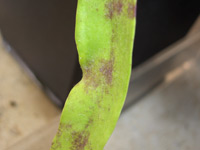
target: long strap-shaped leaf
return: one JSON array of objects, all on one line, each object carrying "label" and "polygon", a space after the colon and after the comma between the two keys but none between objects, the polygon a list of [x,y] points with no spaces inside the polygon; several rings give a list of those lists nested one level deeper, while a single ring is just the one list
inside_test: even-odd
[{"label": "long strap-shaped leaf", "polygon": [[113,131],[122,109],[127,92],[131,71],[133,42],[135,30],[135,10],[136,0],[78,0],[78,4],[76,20],[76,30],[75,34],[79,57],[79,61],[83,72],[82,80],[72,89],[68,97],[61,116],[60,125],[57,134],[54,139],[52,145],[51,150],[102,150]]}]

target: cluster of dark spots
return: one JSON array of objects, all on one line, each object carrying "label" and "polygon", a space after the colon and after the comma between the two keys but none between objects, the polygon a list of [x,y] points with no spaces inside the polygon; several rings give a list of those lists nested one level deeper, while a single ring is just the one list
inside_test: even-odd
[{"label": "cluster of dark spots", "polygon": [[88,144],[88,140],[90,135],[88,132],[83,131],[81,132],[73,132],[72,135],[73,140],[71,150],[84,150],[85,146]]},{"label": "cluster of dark spots", "polygon": [[84,74],[83,78],[85,82],[85,91],[88,92],[90,87],[94,88],[95,89],[99,86],[100,82],[99,78],[98,77],[96,72],[92,70],[93,68],[89,66],[88,68],[84,69]]},{"label": "cluster of dark spots", "polygon": [[102,60],[101,63],[102,64],[100,70],[100,71],[103,75],[105,77],[106,83],[106,84],[111,85],[113,77],[114,63],[114,56],[113,51],[111,51],[111,55],[109,60]]},{"label": "cluster of dark spots", "polygon": [[133,19],[136,15],[136,8],[134,4],[133,3],[129,3],[128,6],[128,11],[127,9],[128,13],[128,17],[131,19]]},{"label": "cluster of dark spots", "polygon": [[102,67],[100,68],[100,72],[105,76],[106,82],[106,83],[110,85],[112,83],[112,79],[113,65],[113,61],[111,60],[107,61],[103,60],[105,61],[102,61]]},{"label": "cluster of dark spots", "polygon": [[106,16],[110,19],[112,19],[115,14],[118,15],[120,15],[122,11],[123,7],[123,5],[122,0],[112,0],[112,1],[105,4],[106,12]]},{"label": "cluster of dark spots", "polygon": [[118,1],[114,3],[113,6],[114,9],[117,13],[119,16],[121,14],[123,5],[121,1]]},{"label": "cluster of dark spots", "polygon": [[91,116],[85,126],[83,131],[78,131],[80,132],[76,131],[72,132],[72,138],[73,140],[71,150],[85,150],[83,149],[87,146],[90,150],[91,149],[90,144],[88,141],[89,141],[89,137],[90,135],[88,131],[87,130],[88,127],[92,124],[93,124],[93,119]]}]

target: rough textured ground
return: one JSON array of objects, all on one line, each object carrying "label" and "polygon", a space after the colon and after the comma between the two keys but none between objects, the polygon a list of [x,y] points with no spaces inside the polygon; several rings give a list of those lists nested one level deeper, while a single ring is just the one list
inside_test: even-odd
[{"label": "rough textured ground", "polygon": [[48,123],[51,119],[60,114],[60,110],[53,105],[42,91],[34,82],[24,71],[8,52],[4,48],[1,37],[0,38],[0,148],[1,150],[17,142],[42,126]]}]

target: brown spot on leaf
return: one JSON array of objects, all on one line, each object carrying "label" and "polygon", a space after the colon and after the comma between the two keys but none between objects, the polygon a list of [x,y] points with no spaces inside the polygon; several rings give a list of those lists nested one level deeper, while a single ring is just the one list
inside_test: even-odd
[{"label": "brown spot on leaf", "polygon": [[[52,143],[51,150],[57,150],[62,148],[64,143],[61,143],[60,140],[61,136],[63,135],[61,134],[67,131],[68,129],[71,134],[72,138],[72,144],[71,142],[72,146],[71,145],[70,150],[84,150],[87,145],[88,149],[91,149],[91,146],[89,142],[88,141],[90,135],[88,131],[86,131],[89,126],[90,125],[91,125],[93,121],[92,116],[88,121],[88,122],[85,127],[83,131],[72,131],[72,126],[71,124],[61,123],[60,123],[56,138],[54,140]],[[62,138],[66,138],[64,137],[62,137]]]},{"label": "brown spot on leaf", "polygon": [[113,5],[115,6],[113,6],[115,11],[116,11],[119,16],[121,14],[123,5],[121,1],[117,1],[119,2],[115,2]]},{"label": "brown spot on leaf", "polygon": [[87,145],[90,150],[90,144],[88,142],[90,134],[89,133],[87,130],[87,128],[93,123],[93,119],[94,118],[90,117],[86,125],[85,126],[83,131],[79,131],[79,132],[76,131],[72,133],[72,138],[73,138],[71,150],[84,150],[84,149]]},{"label": "brown spot on leaf", "polygon": [[105,4],[106,12],[106,16],[110,19],[112,19],[115,14],[118,15],[120,15],[122,11],[123,7],[123,5],[122,0],[112,0],[112,1]]},{"label": "brown spot on leaf", "polygon": [[136,12],[135,14],[136,11],[136,8],[134,4],[130,3],[128,5],[128,16],[131,20],[132,19],[136,16]]},{"label": "brown spot on leaf", "polygon": [[92,65],[88,65],[88,68],[84,69],[83,72],[84,70],[84,74],[83,78],[84,76],[85,86],[85,91],[88,92],[89,88],[89,87],[93,87],[94,89],[98,87],[100,83],[100,81],[95,71],[93,70]]},{"label": "brown spot on leaf", "polygon": [[112,80],[112,74],[113,68],[113,64],[112,60],[108,60],[110,61],[105,62],[107,61],[104,61],[102,67],[101,66],[100,70],[105,77],[106,78],[106,82],[107,84],[111,84]]},{"label": "brown spot on leaf", "polygon": [[[116,41],[115,36],[116,38],[116,33],[114,29],[112,31],[111,42],[110,59],[108,60],[102,59],[100,60],[100,64],[101,66],[97,68],[94,63],[88,63],[87,67],[83,68],[83,79],[85,83],[84,91],[85,90],[87,94],[90,89],[96,89],[97,87],[103,83],[105,83],[109,85],[111,85],[113,77],[114,61],[114,48],[113,46]],[[109,94],[109,90],[106,88],[104,88],[106,94]]]},{"label": "brown spot on leaf", "polygon": [[113,50],[111,53],[110,60],[106,61],[107,60],[102,60],[102,68],[101,66],[100,71],[103,75],[105,77],[106,83],[110,85],[112,82],[113,75],[114,63],[114,57]]},{"label": "brown spot on leaf", "polygon": [[73,132],[72,135],[73,140],[71,150],[84,150],[85,147],[88,143],[89,133],[82,131],[84,132]]}]

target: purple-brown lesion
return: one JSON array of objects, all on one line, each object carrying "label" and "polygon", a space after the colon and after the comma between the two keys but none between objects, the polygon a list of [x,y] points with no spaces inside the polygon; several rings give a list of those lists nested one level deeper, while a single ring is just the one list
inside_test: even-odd
[{"label": "purple-brown lesion", "polygon": [[111,0],[111,1],[106,3],[105,5],[106,11],[106,17],[110,19],[111,19],[115,16],[113,15],[120,15],[122,12],[123,7],[123,3],[122,0]]},{"label": "purple-brown lesion", "polygon": [[93,89],[96,89],[100,84],[100,80],[96,71],[95,70],[93,65],[88,65],[88,67],[84,69],[83,70],[83,74],[84,72],[83,78],[85,83],[85,87],[84,88],[86,92],[87,94],[89,90],[92,86]]},{"label": "purple-brown lesion", "polygon": [[52,144],[51,150],[55,150],[60,149],[63,147],[63,143],[61,143],[61,138],[65,139],[65,135],[62,133],[67,132],[69,132],[71,135],[71,145],[70,150],[84,150],[86,146],[89,149],[91,149],[91,144],[90,146],[89,140],[90,134],[88,130],[89,126],[91,126],[93,123],[93,119],[91,116],[88,121],[85,125],[83,130],[81,131],[79,131],[73,130],[73,126],[71,124],[67,123],[60,123],[58,131],[56,137],[56,142],[55,140]]},{"label": "purple-brown lesion", "polygon": [[105,81],[107,85],[111,85],[113,78],[114,63],[114,59],[112,56],[110,60],[102,60],[101,65],[102,63],[100,70],[100,71],[104,77],[105,79]]},{"label": "purple-brown lesion", "polygon": [[72,144],[72,148],[71,146],[70,150],[84,150],[85,148],[88,144],[88,142],[90,134],[87,132],[83,131],[81,132],[73,132],[72,135],[72,140],[73,138]]},{"label": "purple-brown lesion", "polygon": [[118,16],[122,14],[123,9],[126,10],[127,10],[128,16],[128,18],[132,19],[136,17],[136,4],[135,6],[134,2],[129,2],[126,0],[109,0],[105,5],[106,17],[112,20],[115,16]]},{"label": "purple-brown lesion", "polygon": [[83,130],[81,131],[73,131],[71,135],[72,135],[72,145],[70,150],[84,150],[86,146],[88,149],[92,149],[90,144],[89,141],[90,133],[88,131],[89,125],[90,127],[93,123],[93,119],[94,118],[90,117]]},{"label": "purple-brown lesion", "polygon": [[99,65],[91,64],[87,64],[89,65],[85,68],[83,68],[83,78],[85,85],[84,85],[85,87],[84,88],[87,94],[91,89],[95,89],[100,86],[101,86],[103,90],[104,88],[106,93],[109,93],[108,90],[105,85],[112,85],[113,76],[114,64],[115,57],[114,56],[114,49],[112,49],[110,53],[110,58],[107,60],[103,58],[97,61],[97,62],[95,63]]}]

